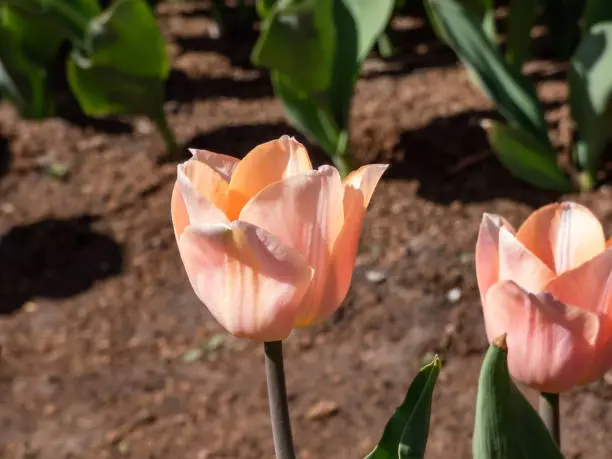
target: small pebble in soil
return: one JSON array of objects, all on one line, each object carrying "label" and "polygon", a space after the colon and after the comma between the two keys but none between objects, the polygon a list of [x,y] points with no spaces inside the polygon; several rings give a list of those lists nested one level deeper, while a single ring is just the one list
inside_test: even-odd
[{"label": "small pebble in soil", "polygon": [[26,312],[31,313],[36,312],[38,309],[38,304],[32,301],[29,301],[25,303],[24,307],[23,307]]},{"label": "small pebble in soil", "polygon": [[310,407],[306,415],[307,419],[312,420],[319,420],[327,418],[337,414],[339,407],[337,403],[331,400],[320,400]]},{"label": "small pebble in soil", "polygon": [[461,289],[457,287],[450,289],[446,294],[446,298],[449,302],[454,303],[458,302],[461,298],[462,294]]},{"label": "small pebble in soil", "polygon": [[379,269],[371,269],[365,272],[365,277],[367,281],[375,284],[379,284],[385,281],[386,279],[386,273],[383,271]]},{"label": "small pebble in soil", "polygon": [[13,204],[6,202],[0,205],[0,211],[2,211],[2,213],[9,214],[11,214],[15,212],[15,207]]}]

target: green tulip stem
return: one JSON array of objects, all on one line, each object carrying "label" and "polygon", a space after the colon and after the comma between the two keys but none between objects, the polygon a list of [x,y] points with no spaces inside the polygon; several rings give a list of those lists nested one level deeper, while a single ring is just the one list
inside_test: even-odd
[{"label": "green tulip stem", "polygon": [[264,342],[266,374],[267,378],[269,406],[274,443],[275,455],[275,459],[295,459],[295,455],[291,430],[284,371],[282,345],[282,341]]},{"label": "green tulip stem", "polygon": [[355,169],[355,162],[352,156],[348,154],[342,155],[336,155],[332,156],[332,161],[334,165],[338,170],[342,178],[344,178],[351,172]]},{"label": "green tulip stem", "polygon": [[180,159],[181,150],[173,132],[169,126],[165,115],[162,111],[159,115],[152,118],[152,119],[159,131],[165,143],[167,152],[166,151],[166,155],[168,159]]},{"label": "green tulip stem", "polygon": [[559,399],[559,394],[547,393],[541,392],[539,399],[539,412],[544,424],[557,444],[560,445],[560,422]]}]

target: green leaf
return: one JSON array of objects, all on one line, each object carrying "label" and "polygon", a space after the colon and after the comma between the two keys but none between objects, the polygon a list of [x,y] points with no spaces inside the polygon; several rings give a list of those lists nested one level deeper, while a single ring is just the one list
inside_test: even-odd
[{"label": "green leaf", "polygon": [[282,101],[289,119],[303,132],[318,143],[332,156],[345,154],[347,146],[349,115],[353,90],[362,63],[387,23],[393,8],[393,0],[335,0],[328,2],[313,0],[281,0],[270,8],[271,3],[259,1],[259,11],[265,18],[261,35],[254,49],[252,57],[254,63],[268,68],[271,72],[275,92]]},{"label": "green leaf", "polygon": [[[89,20],[100,13],[100,7],[96,0],[0,0],[0,5],[6,5],[27,21],[36,18],[37,24],[43,28],[38,30],[34,25],[25,24],[24,35],[26,39],[32,38],[36,41],[36,36],[45,33],[66,38],[79,43],[85,33]],[[34,42],[34,46],[42,46],[46,48],[49,44],[42,44]]]},{"label": "green leaf", "polygon": [[169,71],[169,67],[164,41],[151,10],[145,0],[119,0],[101,15],[91,21],[85,41],[85,49],[74,49],[68,63],[68,78],[72,89],[84,111],[89,115],[100,116],[119,114],[145,114],[155,119],[163,115],[162,105],[163,101],[164,83]]},{"label": "green leaf", "polygon": [[378,0],[374,3],[370,0],[335,0],[333,12],[336,29],[336,47],[337,51],[333,67],[333,78],[328,92],[330,99],[329,104],[334,116],[335,121],[341,129],[348,130],[349,116],[354,86],[357,80],[361,66],[374,45],[377,38],[383,31],[390,18],[394,5],[393,0]]},{"label": "green leaf", "polygon": [[537,413],[513,383],[507,368],[507,351],[504,335],[490,346],[483,363],[479,379],[475,426],[473,438],[473,459],[563,459],[562,455]]},{"label": "green leaf", "polygon": [[309,97],[308,93],[301,91],[294,86],[289,78],[277,72],[272,72],[271,77],[276,96],[283,104],[287,117],[294,126],[308,137],[316,140],[327,153],[332,154],[336,151],[340,135],[340,130],[331,117],[331,113],[321,108]]},{"label": "green leaf", "polygon": [[612,21],[595,24],[583,39],[572,60],[568,78],[570,89],[570,99],[571,112],[584,145],[579,151],[577,158],[580,166],[592,172],[596,171],[601,161],[602,152],[609,142],[612,136]]},{"label": "green leaf", "polygon": [[278,0],[256,0],[256,9],[258,14],[261,19],[266,19],[276,5]]},{"label": "green leaf", "polygon": [[14,103],[23,116],[30,118],[42,118],[53,113],[53,105],[47,89],[47,71],[46,67],[29,59],[21,49],[20,37],[10,28],[4,26],[4,11],[0,10],[0,98],[5,98]]},{"label": "green leaf", "polygon": [[536,21],[539,0],[511,0],[509,7],[507,31],[506,54],[506,60],[517,69],[520,70],[524,61],[530,56],[531,36],[531,31]]},{"label": "green leaf", "polygon": [[[357,62],[362,63],[370,52],[377,38],[383,31],[390,18],[394,5],[394,0],[378,0],[374,2],[370,0],[342,0],[341,3],[350,12],[351,18],[351,22],[345,22],[349,18],[342,18],[335,16],[339,28],[338,35],[342,37],[353,37],[353,32],[346,29],[349,27],[354,28],[356,32],[357,50]],[[340,52],[344,49],[338,48]]]},{"label": "green leaf", "polygon": [[489,140],[501,163],[514,175],[519,178],[539,187],[565,192],[571,190],[571,183],[558,166],[555,150],[549,145],[542,143],[525,131],[495,122],[489,121],[487,128]]},{"label": "green leaf", "polygon": [[89,65],[93,67],[110,67],[127,74],[148,77],[167,78],[169,71],[169,63],[165,47],[165,41],[160,31],[152,11],[150,7],[145,0],[118,0],[102,14],[91,21],[85,41],[85,52],[90,55],[80,55],[79,58],[85,58],[88,62],[83,62],[84,66]]},{"label": "green leaf", "polygon": [[334,28],[331,2],[322,2],[315,0],[294,0],[279,2],[264,22],[261,35],[253,50],[253,61],[257,64],[279,72],[290,78],[294,85],[304,91],[312,92],[325,91],[330,86],[335,51]]},{"label": "green leaf", "polygon": [[[9,7],[0,0],[0,94],[13,102],[25,117],[40,118],[53,114],[53,103],[48,86],[48,68],[57,54],[62,43],[72,37],[71,30],[67,25],[62,9],[54,6],[66,6],[65,0],[24,0],[20,2],[11,2]],[[67,6],[71,11],[81,15],[85,21],[93,0],[76,0]]]},{"label": "green leaf", "polygon": [[496,43],[495,9],[493,0],[462,0],[462,5],[473,13],[477,17],[483,32],[492,44]]},{"label": "green leaf", "polygon": [[586,3],[584,15],[584,29],[588,31],[592,26],[598,23],[610,21],[612,20],[612,3],[608,0],[586,0]]},{"label": "green leaf", "polygon": [[447,43],[452,47],[464,64],[473,71],[482,88],[494,102],[502,114],[512,126],[523,129],[542,142],[548,144],[547,126],[532,83],[515,69],[507,64],[496,47],[488,39],[474,14],[455,0],[427,0],[429,6],[428,11],[436,25],[442,29],[442,34]]},{"label": "green leaf", "polygon": [[441,363],[436,355],[432,363],[422,368],[413,381],[402,404],[398,407],[393,416],[388,422],[379,443],[365,459],[420,459],[424,457],[428,436],[433,392],[436,380],[441,368]]}]

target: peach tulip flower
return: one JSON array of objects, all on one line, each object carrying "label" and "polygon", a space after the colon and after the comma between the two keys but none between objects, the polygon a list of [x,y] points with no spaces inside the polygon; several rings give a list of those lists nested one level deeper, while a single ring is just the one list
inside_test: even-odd
[{"label": "peach tulip flower", "polygon": [[485,324],[489,342],[507,332],[509,371],[517,380],[542,392],[559,393],[600,378],[612,365],[612,250],[608,249],[601,223],[586,207],[570,202],[546,205],[534,212],[516,232],[501,216],[485,214],[479,232],[475,255],[477,278],[483,306]]},{"label": "peach tulip flower", "polygon": [[283,137],[257,146],[241,160],[204,150],[192,150],[193,157],[178,167],[178,176],[172,195],[171,213],[178,246],[189,280],[196,294],[222,326],[234,335],[262,341],[274,341],[286,338],[294,327],[308,326],[329,316],[340,306],[349,288],[364,214],[374,190],[387,165],[366,165],[355,171],[342,181],[335,167],[325,166],[313,171],[307,150],[292,137]]}]

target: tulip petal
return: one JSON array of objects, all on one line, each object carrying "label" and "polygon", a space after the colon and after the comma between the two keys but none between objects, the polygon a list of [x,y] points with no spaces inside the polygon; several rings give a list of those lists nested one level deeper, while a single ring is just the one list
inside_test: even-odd
[{"label": "tulip petal", "polygon": [[494,285],[488,291],[484,311],[486,330],[490,341],[507,332],[508,356],[509,370],[513,377],[535,389],[543,392],[558,393],[584,383],[595,355],[595,344],[600,322],[596,315],[584,310],[562,303],[548,293],[530,294],[512,281],[505,281]]},{"label": "tulip petal", "polygon": [[265,230],[245,222],[235,221],[231,225],[191,226],[186,228],[180,239],[179,249],[190,282],[196,294],[222,326],[234,335],[262,341],[274,341],[286,338],[292,330],[295,318],[312,277],[312,271],[301,255],[283,244]]},{"label": "tulip petal", "polygon": [[491,286],[499,280],[499,232],[502,227],[506,228],[509,232],[514,233],[514,229],[503,217],[493,214],[484,213],[481,223],[478,235],[475,252],[475,261],[477,280],[483,306],[486,293]]},{"label": "tulip petal", "polygon": [[231,179],[228,191],[228,206],[226,213],[230,220],[235,220],[246,203],[261,190],[274,183],[289,177],[313,170],[306,150],[303,145],[292,137],[282,136],[281,138],[259,145],[248,153],[235,169]]},{"label": "tulip petal", "polygon": [[295,176],[269,186],[255,196],[243,209],[240,215],[240,219],[261,227],[278,237],[283,243],[301,253],[316,272],[305,301],[304,310],[297,319],[299,327],[309,324],[315,319],[322,304],[322,298],[331,258],[331,251],[343,225],[343,211],[342,207],[343,191],[341,180],[337,170],[329,166],[322,166],[318,170]]},{"label": "tulip petal", "polygon": [[601,254],[573,270],[569,271],[554,279],[546,286],[546,291],[563,301],[599,315],[602,321],[597,343],[598,352],[587,380],[591,381],[600,378],[612,365],[612,250],[606,250]]},{"label": "tulip petal", "polygon": [[530,292],[540,292],[555,276],[554,272],[549,269],[542,261],[520,243],[516,237],[509,231],[503,227],[499,230],[499,281],[510,280],[515,282],[524,289]]},{"label": "tulip petal", "polygon": [[179,188],[178,182],[176,182],[173,188],[171,200],[171,215],[175,236],[178,241],[184,230],[190,223],[189,221],[189,217],[185,203]]},{"label": "tulip petal", "polygon": [[612,247],[612,238],[611,238],[607,240],[606,243],[606,248],[608,248]]},{"label": "tulip petal", "polygon": [[352,186],[353,188],[361,190],[364,196],[364,206],[367,208],[374,190],[382,176],[387,169],[389,165],[377,164],[372,164],[363,166],[352,172],[343,180],[343,184]]},{"label": "tulip petal", "polygon": [[612,310],[608,310],[609,300],[612,296],[612,250],[606,250],[591,260],[570,271],[566,272],[552,280],[544,289],[565,303],[574,305],[588,311],[605,316],[612,315]]},{"label": "tulip petal", "polygon": [[323,302],[316,318],[319,321],[329,317],[343,302],[348,292],[352,278],[365,210],[380,178],[388,166],[384,165],[367,165],[350,174],[343,182],[344,186],[343,211],[344,216],[342,229],[333,246],[331,258],[331,269],[327,276],[322,298]]},{"label": "tulip petal", "polygon": [[215,224],[228,224],[229,222],[223,211],[226,205],[226,198],[227,182],[217,173],[205,164],[192,159],[178,166],[177,185],[184,202],[185,208],[189,217],[190,224],[198,225]]},{"label": "tulip petal", "polygon": [[229,183],[234,170],[240,161],[234,157],[205,150],[193,149],[189,149],[190,152],[196,161],[204,163],[220,175],[225,181]]},{"label": "tulip petal", "polygon": [[517,239],[528,249],[543,261],[547,266],[558,274],[574,268],[596,256],[605,249],[605,239],[602,226],[598,219],[584,206],[570,202],[564,202],[549,205],[541,208],[532,213],[519,229],[517,233]]}]

